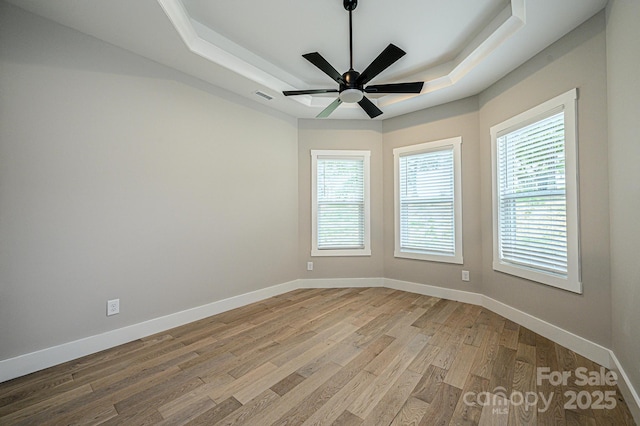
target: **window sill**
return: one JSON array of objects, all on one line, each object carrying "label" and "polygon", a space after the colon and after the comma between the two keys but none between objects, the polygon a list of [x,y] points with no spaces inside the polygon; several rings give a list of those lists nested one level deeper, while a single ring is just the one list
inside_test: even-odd
[{"label": "window sill", "polygon": [[414,252],[400,251],[394,251],[394,257],[399,258],[427,261],[437,262],[444,263],[463,264],[463,256],[449,256],[426,254]]},{"label": "window sill", "polygon": [[545,273],[523,267],[501,262],[493,262],[493,269],[496,271],[501,272],[532,281],[561,289],[567,291],[579,294],[582,294],[582,284],[580,280],[575,278],[570,277],[566,278],[549,273]]},{"label": "window sill", "polygon": [[311,251],[311,257],[340,257],[363,256],[371,256],[371,249],[350,249],[328,250],[319,250],[315,249]]}]

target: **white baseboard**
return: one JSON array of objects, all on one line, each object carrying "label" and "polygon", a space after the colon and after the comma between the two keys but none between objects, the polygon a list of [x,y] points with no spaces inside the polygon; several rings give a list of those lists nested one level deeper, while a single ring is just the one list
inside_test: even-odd
[{"label": "white baseboard", "polygon": [[483,296],[483,301],[482,306],[547,338],[607,368],[611,367],[610,350],[596,343],[579,336],[543,320],[498,301],[487,296]]},{"label": "white baseboard", "polygon": [[392,279],[384,279],[384,286],[390,288],[409,292],[424,295],[441,298],[449,300],[453,300],[476,305],[482,305],[482,295],[476,293],[429,285],[410,282]]},{"label": "white baseboard", "polygon": [[640,423],[640,399],[615,355],[612,351],[604,347],[531,315],[482,294],[398,280],[382,278],[343,278],[341,279],[299,279],[222,300],[129,326],[0,361],[0,383],[18,377],[113,347],[125,343],[249,304],[301,288],[321,288],[384,287],[482,306],[543,336],[599,364],[616,371],[619,377],[618,385],[636,421]]},{"label": "white baseboard", "polygon": [[614,352],[610,350],[611,362],[611,369],[617,373],[618,377],[618,386],[633,417],[637,424],[640,424],[640,397],[631,384],[630,380],[616,356]]},{"label": "white baseboard", "polygon": [[56,365],[151,335],[233,309],[243,306],[300,288],[299,279],[236,296],[132,325],[26,354],[0,361],[0,383]]},{"label": "white baseboard", "polygon": [[331,278],[329,279],[301,279],[297,280],[299,284],[299,288],[352,288],[375,287],[383,287],[385,283],[385,278]]}]

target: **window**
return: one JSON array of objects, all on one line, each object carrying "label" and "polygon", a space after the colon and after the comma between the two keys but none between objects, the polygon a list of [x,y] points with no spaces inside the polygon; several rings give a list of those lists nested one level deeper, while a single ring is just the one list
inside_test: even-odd
[{"label": "window", "polygon": [[370,151],[326,151],[312,150],[312,256],[354,256],[371,254],[369,222],[369,187]]},{"label": "window", "polygon": [[577,158],[576,129],[576,108],[577,90],[574,89],[491,128],[493,171],[494,270],[507,273],[581,294],[579,258]]},{"label": "window", "polygon": [[461,160],[461,137],[394,149],[395,225],[395,257],[463,264],[462,246]]}]

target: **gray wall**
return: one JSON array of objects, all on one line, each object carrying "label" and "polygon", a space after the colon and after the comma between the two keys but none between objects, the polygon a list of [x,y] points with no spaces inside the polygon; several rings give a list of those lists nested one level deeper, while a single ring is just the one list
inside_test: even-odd
[{"label": "gray wall", "polygon": [[[300,278],[349,278],[382,277],[384,272],[382,255],[384,245],[382,227],[382,125],[380,121],[362,120],[299,120],[299,154],[298,159],[299,177],[299,265],[298,269]],[[311,257],[311,149],[338,150],[371,150],[370,167],[371,217],[371,256],[333,257]],[[309,260],[314,263],[314,271],[307,271],[306,265]]]},{"label": "gray wall", "polygon": [[[182,74],[105,43],[0,2],[0,360],[295,279],[298,253],[297,123],[294,119],[272,112]],[[121,315],[106,318],[106,300],[120,297]]]},{"label": "gray wall", "polygon": [[[483,293],[507,304],[583,337],[608,347],[611,343],[611,293],[610,280],[607,137],[605,18],[601,12],[488,89],[480,94],[481,194],[482,206],[481,210],[484,262],[483,281]],[[579,295],[493,271],[492,261],[491,158],[489,127],[567,91],[578,87],[578,121],[580,222],[583,294]]]},{"label": "gray wall", "polygon": [[[385,277],[395,279],[468,291],[480,292],[482,279],[482,251],[480,221],[480,183],[478,97],[471,97],[463,100],[383,121],[384,161],[384,193]],[[394,258],[394,181],[393,148],[455,137],[462,136],[462,169],[463,253],[464,261],[463,265],[398,258]],[[461,282],[461,273],[462,269],[470,271],[470,282]]]},{"label": "gray wall", "polygon": [[640,125],[640,84],[637,77],[640,67],[640,56],[638,48],[640,29],[638,22],[640,15],[640,2],[615,0],[609,3],[607,10],[607,59],[609,124],[610,204],[611,226],[611,274],[613,317],[613,349],[635,388],[640,391],[640,222],[639,218],[640,206]]}]

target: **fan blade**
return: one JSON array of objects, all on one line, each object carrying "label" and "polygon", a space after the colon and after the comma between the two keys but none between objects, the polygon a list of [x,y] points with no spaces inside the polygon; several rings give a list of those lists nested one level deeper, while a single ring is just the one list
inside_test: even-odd
[{"label": "fan blade", "polygon": [[395,94],[393,93],[402,94],[416,94],[421,92],[424,84],[424,82],[413,82],[411,83],[404,83],[390,84],[374,85],[368,86],[363,90],[367,93],[384,93]]},{"label": "fan blade", "polygon": [[341,74],[331,65],[317,52],[312,52],[302,56],[326,74],[339,84],[344,84]]},{"label": "fan blade", "polygon": [[368,98],[365,97],[360,101],[358,103],[367,114],[368,114],[370,118],[374,118],[382,114],[383,112],[372,103]]},{"label": "fan blade", "polygon": [[315,117],[317,118],[325,118],[329,116],[342,102],[340,98],[338,98],[328,106],[321,112]]},{"label": "fan blade", "polygon": [[310,90],[305,90],[287,91],[283,91],[284,96],[306,95],[307,94],[311,95],[312,94],[336,93],[337,93],[339,89],[312,89]]},{"label": "fan blade", "polygon": [[358,78],[357,82],[359,85],[363,85],[371,80],[406,54],[403,50],[393,44],[389,44],[383,51],[361,74]]}]

